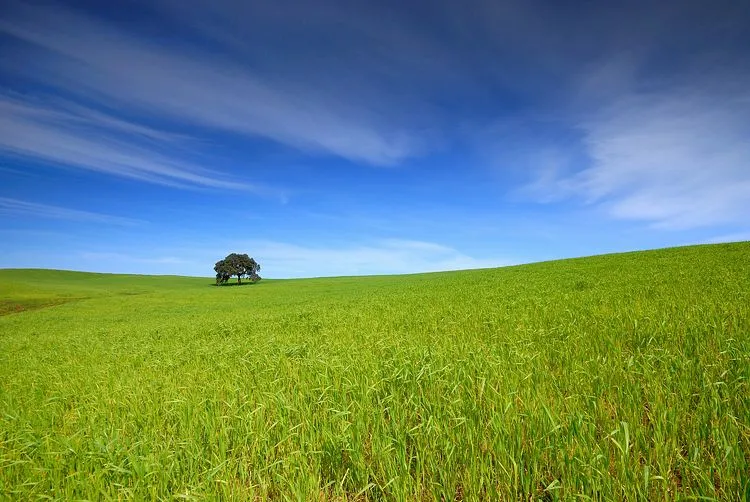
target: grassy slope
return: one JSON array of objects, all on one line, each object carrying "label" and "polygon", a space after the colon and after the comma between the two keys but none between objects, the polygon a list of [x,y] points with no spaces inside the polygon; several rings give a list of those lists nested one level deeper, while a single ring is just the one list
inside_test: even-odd
[{"label": "grassy slope", "polygon": [[0,495],[24,498],[45,495],[62,498],[204,496],[385,499],[571,497],[577,494],[608,498],[674,498],[677,494],[732,499],[750,498],[750,242],[603,256],[498,269],[406,276],[270,281],[243,287],[214,288],[207,279],[118,276],[50,271],[0,271],[0,302],[32,307],[58,305],[0,316]]},{"label": "grassy slope", "polygon": [[105,274],[39,269],[0,269],[0,315],[32,310],[70,302],[106,296],[136,295],[153,292],[197,287],[212,283],[211,279],[194,278],[170,276],[149,276]]}]

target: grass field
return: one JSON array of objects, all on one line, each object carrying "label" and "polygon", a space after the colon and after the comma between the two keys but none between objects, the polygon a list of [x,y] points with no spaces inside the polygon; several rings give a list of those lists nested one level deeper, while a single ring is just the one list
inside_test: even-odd
[{"label": "grass field", "polygon": [[749,500],[750,491],[750,242],[611,255],[496,269],[418,275],[271,281],[239,287],[213,287],[213,279],[105,275],[52,271],[0,270],[0,413],[0,497],[75,499],[129,498],[345,500],[690,499]]}]

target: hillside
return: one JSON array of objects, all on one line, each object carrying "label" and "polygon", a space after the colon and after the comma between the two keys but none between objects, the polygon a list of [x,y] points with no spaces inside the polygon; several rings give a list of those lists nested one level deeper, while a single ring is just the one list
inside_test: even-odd
[{"label": "hillside", "polygon": [[597,256],[494,269],[397,276],[355,277],[265,281],[240,287],[214,287],[211,278],[134,276],[39,270],[0,270],[0,344],[0,498],[205,497],[387,500],[414,499],[505,499],[584,496],[612,499],[672,499],[678,496],[739,500],[750,493],[750,242]]}]

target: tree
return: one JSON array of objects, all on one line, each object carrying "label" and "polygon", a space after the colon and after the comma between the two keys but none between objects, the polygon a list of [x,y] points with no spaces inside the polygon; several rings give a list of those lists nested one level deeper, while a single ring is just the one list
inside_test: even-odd
[{"label": "tree", "polygon": [[233,276],[237,276],[238,280],[238,284],[242,284],[242,278],[247,277],[253,282],[258,282],[261,278],[258,274],[261,268],[257,262],[246,254],[231,253],[225,259],[216,262],[214,269],[216,273],[216,285],[224,284]]}]

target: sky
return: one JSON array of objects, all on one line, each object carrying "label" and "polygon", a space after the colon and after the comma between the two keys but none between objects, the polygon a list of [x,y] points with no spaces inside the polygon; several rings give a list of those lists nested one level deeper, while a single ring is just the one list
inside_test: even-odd
[{"label": "sky", "polygon": [[274,278],[401,273],[491,267],[577,256],[702,243],[750,240],[750,1],[566,2],[532,0],[400,1],[262,0],[128,0],[105,2],[45,2],[4,0],[0,12],[0,267],[69,269],[102,272],[212,276],[214,263],[231,252],[249,253],[262,265],[261,276]]}]

